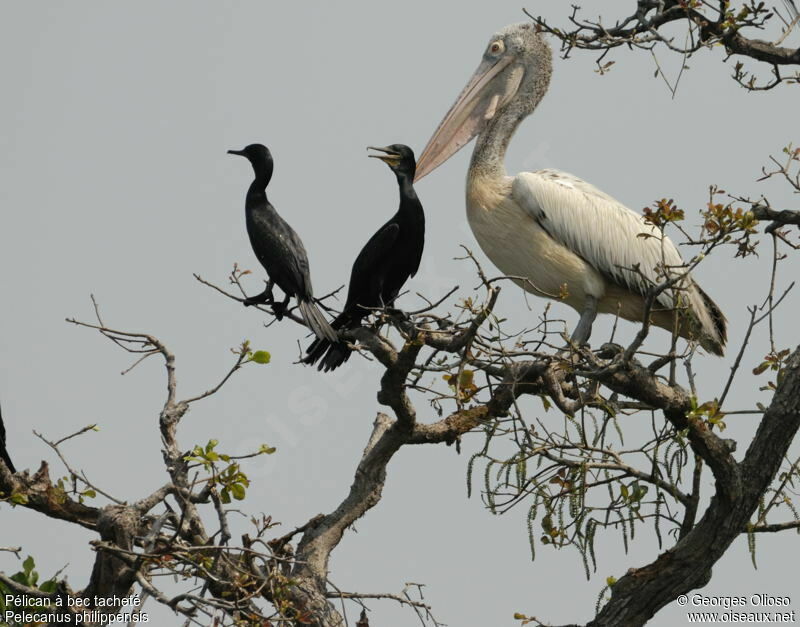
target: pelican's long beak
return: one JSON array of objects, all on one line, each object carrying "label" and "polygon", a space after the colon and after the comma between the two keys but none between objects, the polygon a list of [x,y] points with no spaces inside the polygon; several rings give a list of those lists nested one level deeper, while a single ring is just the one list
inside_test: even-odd
[{"label": "pelican's long beak", "polygon": [[504,106],[517,90],[522,78],[522,70],[514,71],[507,77],[499,77],[504,70],[515,58],[510,55],[497,60],[484,60],[469,81],[434,133],[417,162],[415,181],[419,180],[443,163],[459,150],[481,131],[486,123]]},{"label": "pelican's long beak", "polygon": [[387,147],[381,147],[367,146],[368,149],[382,152],[387,154],[369,154],[368,157],[377,158],[383,161],[388,165],[393,166],[399,164],[401,160],[401,155],[395,151]]}]

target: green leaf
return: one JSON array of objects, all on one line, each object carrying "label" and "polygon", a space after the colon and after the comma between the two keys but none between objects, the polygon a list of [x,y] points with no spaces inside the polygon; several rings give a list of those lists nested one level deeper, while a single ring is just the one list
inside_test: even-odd
[{"label": "green leaf", "polygon": [[269,352],[261,350],[256,351],[252,354],[251,361],[255,362],[259,364],[267,364],[271,361],[271,356]]},{"label": "green leaf", "polygon": [[271,447],[265,444],[262,444],[258,452],[261,454],[266,454],[270,455],[276,452],[276,447]]},{"label": "green leaf", "polygon": [[229,504],[231,501],[230,494],[227,488],[223,488],[220,493],[220,499],[223,504]]},{"label": "green leaf", "polygon": [[752,373],[755,375],[759,375],[766,371],[770,366],[771,364],[768,362],[762,362],[760,365],[753,369]]},{"label": "green leaf", "polygon": [[243,485],[239,483],[235,483],[230,486],[233,497],[237,500],[244,500],[245,496],[245,489]]}]

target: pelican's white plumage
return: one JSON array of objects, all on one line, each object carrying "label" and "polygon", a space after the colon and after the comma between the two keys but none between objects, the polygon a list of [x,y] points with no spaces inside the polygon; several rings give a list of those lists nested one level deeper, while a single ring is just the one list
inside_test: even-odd
[{"label": "pelican's white plumage", "polygon": [[[523,210],[527,218],[536,221],[552,240],[550,247],[562,246],[578,255],[601,278],[598,282],[593,275],[582,291],[599,299],[599,312],[614,312],[617,308],[616,302],[607,302],[608,282],[640,293],[647,289],[646,283],[656,285],[664,280],[664,268],[672,269],[670,273],[679,275],[684,263],[673,242],[652,224],[648,224],[641,215],[634,212],[588,183],[569,174],[553,170],[543,170],[531,173],[522,173],[513,179],[511,195],[516,205]],[[662,292],[658,302],[665,307],[673,307],[673,302],[669,292]]]},{"label": "pelican's white plumage", "polygon": [[673,289],[662,291],[650,316],[654,324],[671,330],[675,325],[674,311],[680,311],[679,334],[698,341],[708,350],[721,356],[725,342],[725,317],[688,274],[683,259],[672,241],[646,219],[590,184],[570,174],[550,169],[507,176],[504,165],[505,150],[520,121],[532,112],[547,90],[551,72],[551,52],[545,41],[527,23],[507,27],[492,37],[480,66],[429,142],[417,164],[417,179],[429,173],[478,134],[467,180],[467,219],[480,246],[497,267],[526,290],[543,297],[562,298],[583,315],[572,337],[578,342],[587,341],[596,312],[613,313],[633,321],[643,320],[645,295],[650,287],[670,278],[679,278]]}]

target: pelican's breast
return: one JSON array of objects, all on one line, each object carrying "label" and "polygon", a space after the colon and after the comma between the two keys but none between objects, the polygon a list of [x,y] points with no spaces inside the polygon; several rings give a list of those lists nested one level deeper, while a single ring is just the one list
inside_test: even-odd
[{"label": "pelican's breast", "polygon": [[602,299],[606,285],[601,275],[580,257],[548,235],[539,222],[524,211],[511,197],[512,177],[485,177],[477,175],[469,175],[467,185],[467,215],[471,229],[483,251],[504,275],[525,278],[514,279],[525,290],[540,296],[558,298],[563,293],[562,286],[566,285],[566,303],[578,310],[582,309],[586,293]]}]

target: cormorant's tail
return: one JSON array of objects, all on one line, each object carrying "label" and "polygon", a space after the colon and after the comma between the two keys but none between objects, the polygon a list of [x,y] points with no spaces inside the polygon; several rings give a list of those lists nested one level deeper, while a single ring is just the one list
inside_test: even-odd
[{"label": "cormorant's tail", "polygon": [[327,372],[333,370],[347,361],[350,357],[351,351],[346,342],[341,342],[332,343],[326,340],[317,339],[312,344],[307,351],[307,355],[304,362],[310,365],[317,362],[317,370]]},{"label": "cormorant's tail", "polygon": [[4,425],[2,419],[2,414],[0,411],[0,457],[8,468],[13,474],[17,472],[10,458],[6,449],[6,441],[5,430]]},{"label": "cormorant's tail", "polygon": [[307,325],[320,340],[325,340],[331,342],[335,342],[339,339],[336,332],[313,301],[298,299],[298,305],[300,310]]},{"label": "cormorant's tail", "polygon": [[727,321],[721,310],[714,302],[700,287],[697,283],[693,283],[693,289],[689,289],[691,317],[693,323],[692,334],[698,340],[703,348],[718,356],[723,356],[727,337]]},{"label": "cormorant's tail", "polygon": [[[343,364],[349,359],[351,351],[346,342],[337,339],[333,341],[317,337],[308,348],[303,362],[310,365],[317,363],[318,370],[327,372],[333,370]],[[335,329],[349,329],[357,326],[358,320],[354,321],[348,313],[342,312],[333,322],[331,326]]]}]

